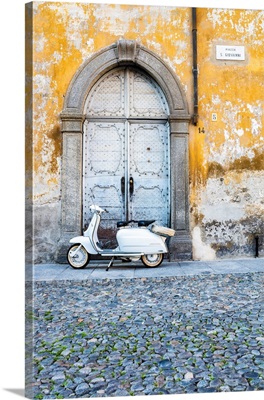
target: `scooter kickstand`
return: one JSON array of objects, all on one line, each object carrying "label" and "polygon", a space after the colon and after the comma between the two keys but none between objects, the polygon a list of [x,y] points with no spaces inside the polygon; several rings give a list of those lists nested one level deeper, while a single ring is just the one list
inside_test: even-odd
[{"label": "scooter kickstand", "polygon": [[112,265],[114,260],[114,257],[112,257],[106,269],[107,272]]}]

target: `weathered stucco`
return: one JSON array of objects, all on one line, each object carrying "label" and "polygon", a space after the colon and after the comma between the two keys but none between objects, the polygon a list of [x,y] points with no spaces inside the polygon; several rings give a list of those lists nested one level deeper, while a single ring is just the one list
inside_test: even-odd
[{"label": "weathered stucco", "polygon": [[[209,245],[215,252],[215,256],[228,256],[255,255],[255,235],[263,232],[264,199],[263,195],[264,163],[263,151],[264,139],[263,133],[264,115],[263,93],[264,87],[264,32],[263,27],[264,15],[262,11],[212,9],[214,10],[197,10],[198,27],[199,107],[199,126],[190,128],[190,160],[191,204],[192,226],[198,226],[201,230],[201,236],[204,244]],[[215,60],[215,45],[245,45],[246,61],[231,61]],[[212,121],[212,113],[217,113],[217,121]]]},{"label": "weathered stucco", "polygon": [[[199,121],[197,126],[189,125],[189,150],[190,214],[193,239],[193,257],[197,259],[211,259],[215,257],[253,256],[255,251],[254,235],[263,232],[264,191],[263,187],[264,171],[263,144],[264,108],[263,100],[264,84],[264,11],[209,9],[197,9]],[[32,31],[32,53],[28,43],[28,60],[32,54],[33,68],[28,67],[28,79],[32,74],[32,84],[27,87],[28,127],[31,122],[30,111],[32,103],[32,140],[27,140],[26,153],[28,171],[26,184],[31,187],[33,178],[32,200],[34,207],[34,262],[53,261],[60,238],[61,208],[61,181],[62,139],[60,121],[60,114],[63,109],[65,94],[74,75],[83,63],[97,52],[123,38],[137,41],[160,57],[176,74],[186,95],[190,113],[193,113],[192,42],[191,8],[70,3],[37,2],[32,5],[32,25],[28,23],[27,29]],[[245,61],[233,61],[215,60],[215,45],[245,45]],[[30,20],[31,10],[28,6],[27,15]],[[212,113],[216,114],[216,121],[212,120]]]}]

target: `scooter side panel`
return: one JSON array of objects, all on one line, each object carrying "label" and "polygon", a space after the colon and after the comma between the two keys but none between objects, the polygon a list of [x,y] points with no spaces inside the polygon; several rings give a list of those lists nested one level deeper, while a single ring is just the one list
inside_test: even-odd
[{"label": "scooter side panel", "polygon": [[70,240],[70,243],[82,244],[87,251],[88,253],[93,254],[98,254],[98,253],[94,248],[92,245],[89,237],[79,236],[77,237],[75,237]]},{"label": "scooter side panel", "polygon": [[146,254],[163,253],[167,253],[168,251],[166,244],[163,239],[159,236],[151,232],[147,229],[141,228],[127,228],[121,229],[117,232],[117,239],[119,246],[120,251],[125,252],[140,252]]}]

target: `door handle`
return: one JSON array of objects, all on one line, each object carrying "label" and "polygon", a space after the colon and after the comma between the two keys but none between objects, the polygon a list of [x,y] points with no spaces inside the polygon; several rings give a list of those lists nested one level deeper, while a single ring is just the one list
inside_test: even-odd
[{"label": "door handle", "polygon": [[132,195],[134,191],[134,182],[133,177],[130,177],[129,182],[129,187],[130,195]]},{"label": "door handle", "polygon": [[121,192],[124,197],[125,194],[125,177],[122,177],[121,180]]}]

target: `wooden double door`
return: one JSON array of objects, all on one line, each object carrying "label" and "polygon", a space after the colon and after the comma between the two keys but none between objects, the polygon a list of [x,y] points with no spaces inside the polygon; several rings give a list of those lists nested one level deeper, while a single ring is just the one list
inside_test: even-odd
[{"label": "wooden double door", "polygon": [[123,220],[155,219],[158,224],[169,225],[170,198],[169,187],[170,178],[169,169],[169,131],[167,102],[164,95],[154,80],[143,72],[129,67],[123,67],[109,72],[96,83],[90,92],[86,102],[86,119],[84,124],[83,193],[83,215],[84,225],[88,224],[91,217],[89,206],[94,203],[108,210],[109,214],[104,214],[101,226],[100,236],[106,239],[112,239],[116,228],[116,221]]}]

